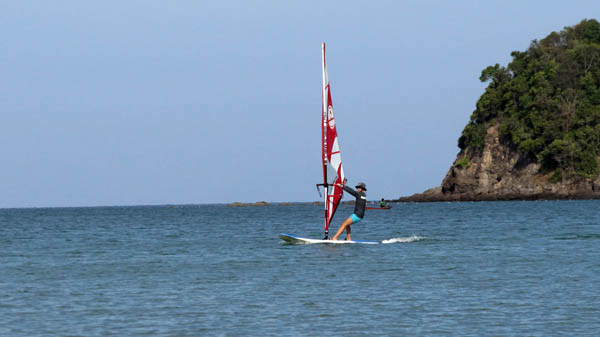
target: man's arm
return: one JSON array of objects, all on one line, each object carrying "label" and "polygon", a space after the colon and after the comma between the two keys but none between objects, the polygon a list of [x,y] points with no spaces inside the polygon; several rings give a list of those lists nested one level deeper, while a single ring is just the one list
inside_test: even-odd
[{"label": "man's arm", "polygon": [[341,186],[344,190],[345,191],[351,194],[355,197],[357,198],[360,197],[359,193],[353,189],[345,185],[341,185]]}]

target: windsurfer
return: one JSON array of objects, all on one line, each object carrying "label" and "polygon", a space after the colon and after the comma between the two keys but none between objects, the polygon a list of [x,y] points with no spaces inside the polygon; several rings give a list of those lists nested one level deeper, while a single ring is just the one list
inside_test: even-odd
[{"label": "windsurfer", "polygon": [[361,221],[364,216],[366,203],[366,191],[367,191],[365,183],[361,182],[356,185],[356,190],[346,186],[344,180],[344,184],[337,184],[337,186],[341,187],[347,192],[353,195],[356,199],[354,213],[343,222],[335,235],[330,240],[337,240],[340,235],[346,230],[347,234],[345,240],[351,241],[351,224],[357,223]]}]

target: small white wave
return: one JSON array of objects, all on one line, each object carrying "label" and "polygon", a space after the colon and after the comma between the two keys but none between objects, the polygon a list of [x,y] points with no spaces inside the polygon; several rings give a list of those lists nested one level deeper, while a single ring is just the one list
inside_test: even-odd
[{"label": "small white wave", "polygon": [[413,235],[409,237],[402,237],[392,238],[387,240],[383,240],[382,242],[383,244],[396,243],[408,243],[418,241],[425,239],[425,237],[417,236],[418,235]]}]

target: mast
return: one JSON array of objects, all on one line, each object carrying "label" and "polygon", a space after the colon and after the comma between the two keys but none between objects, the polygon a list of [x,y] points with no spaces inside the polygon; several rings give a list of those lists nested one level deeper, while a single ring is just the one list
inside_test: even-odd
[{"label": "mast", "polygon": [[326,124],[327,118],[326,114],[327,108],[327,100],[326,87],[328,83],[325,54],[326,47],[324,41],[322,44],[322,114],[321,118],[322,140],[322,152],[323,174],[324,198],[324,232],[325,230],[324,237],[326,240],[328,237],[328,230],[329,226],[328,215],[328,197],[327,172],[327,143]]},{"label": "mast", "polygon": [[322,135],[322,152],[323,174],[324,179],[323,184],[325,192],[324,194],[325,216],[325,238],[328,238],[328,229],[342,196],[344,190],[335,184],[340,184],[345,181],[344,171],[343,170],[335,120],[333,111],[331,95],[331,90],[327,72],[325,53],[325,42],[322,46],[322,119],[321,123]]}]

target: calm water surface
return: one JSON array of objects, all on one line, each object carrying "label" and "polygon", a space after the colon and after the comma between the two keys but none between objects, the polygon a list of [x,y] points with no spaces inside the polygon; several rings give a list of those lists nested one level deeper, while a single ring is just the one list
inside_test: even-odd
[{"label": "calm water surface", "polygon": [[[392,242],[378,245],[286,245],[277,238],[280,232],[318,238],[322,235],[321,207],[304,205],[233,208],[221,205],[28,209],[0,209],[0,336],[327,336],[599,336],[600,324],[600,201],[554,201],[550,202],[510,202],[397,204],[389,211],[368,211],[364,222],[353,226],[353,239]],[[352,208],[341,207],[334,226],[334,231]]]}]

